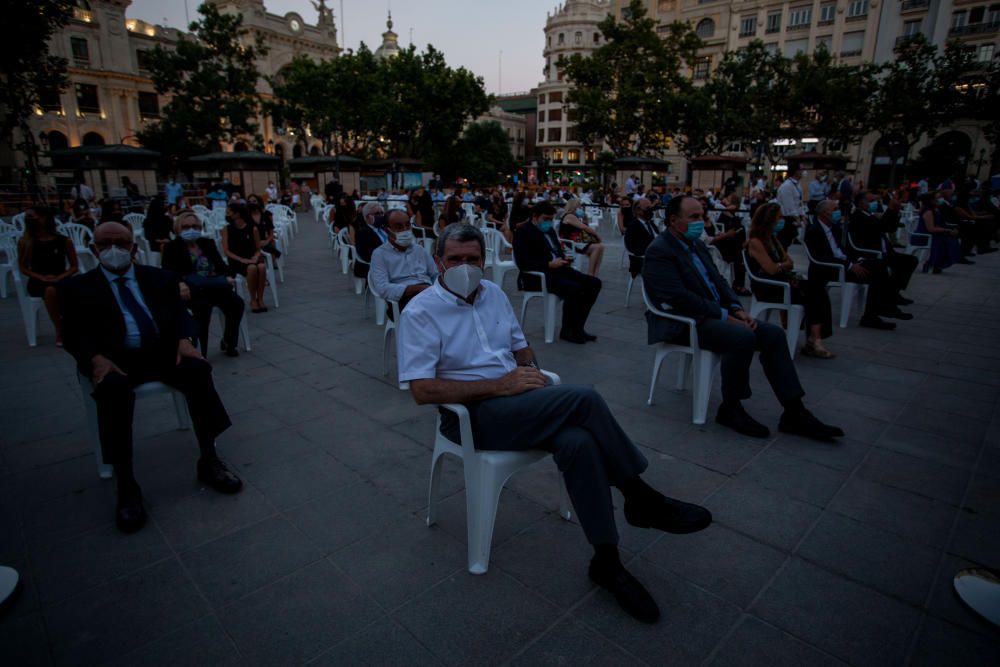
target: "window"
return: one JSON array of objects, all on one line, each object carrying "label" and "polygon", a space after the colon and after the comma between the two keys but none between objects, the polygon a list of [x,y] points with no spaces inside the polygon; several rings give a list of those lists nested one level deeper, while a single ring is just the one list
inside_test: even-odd
[{"label": "window", "polygon": [[563,32],[558,34],[557,44],[560,45],[564,45],[565,41],[565,37]]},{"label": "window", "polygon": [[538,105],[542,105],[546,103],[546,97],[544,93],[538,96]]},{"label": "window", "polygon": [[149,51],[145,49],[138,49],[136,52],[136,59],[137,67],[140,73],[147,73],[149,70]]},{"label": "window", "polygon": [[596,151],[592,149],[588,149],[586,152],[586,162],[592,162],[596,161]]},{"label": "window", "polygon": [[546,41],[546,45],[547,47],[551,47],[551,36],[547,36]]},{"label": "window", "polygon": [[92,84],[76,84],[77,109],[81,113],[101,113],[97,86]]},{"label": "window", "polygon": [[739,37],[755,36],[757,27],[757,16],[750,16],[741,18]]},{"label": "window", "polygon": [[867,16],[868,12],[868,0],[851,0],[848,6],[847,17],[852,18]]},{"label": "window", "polygon": [[979,62],[988,63],[993,59],[994,51],[994,44],[988,44],[984,45],[980,45],[976,57]]},{"label": "window", "polygon": [[967,13],[964,9],[953,13],[952,15],[951,28],[953,29],[960,28],[964,27],[967,23]]},{"label": "window", "polygon": [[695,63],[693,74],[693,78],[696,80],[703,80],[708,78],[710,72],[711,62],[711,57],[706,57],[698,58]]},{"label": "window", "polygon": [[574,38],[574,44],[577,45],[582,45],[583,38],[582,37],[582,32],[577,32],[575,33]]},{"label": "window", "polygon": [[567,128],[566,133],[566,142],[578,142],[579,139],[577,127],[573,126]]},{"label": "window", "polygon": [[552,162],[563,162],[563,151],[560,149],[556,149],[552,151]]},{"label": "window", "polygon": [[85,38],[77,37],[70,38],[72,56],[75,65],[79,67],[89,67],[90,63],[88,42]]},{"label": "window", "polygon": [[140,118],[144,119],[155,118],[159,118],[160,114],[158,95],[154,92],[144,92],[140,91],[138,94],[138,102]]},{"label": "window", "polygon": [[62,112],[62,106],[58,90],[54,88],[45,88],[39,91],[39,106],[44,111],[49,111]]},{"label": "window", "polygon": [[715,32],[715,22],[709,18],[705,18],[698,23],[696,29],[696,33],[698,37],[705,39],[713,37]]},{"label": "window", "polygon": [[829,52],[832,52],[832,35],[827,35],[825,36],[817,36],[815,44],[815,50],[825,49]]},{"label": "window", "polygon": [[538,113],[538,122],[543,124],[546,120],[546,114],[545,110],[540,110]]},{"label": "window", "polygon": [[548,118],[550,122],[555,122],[562,121],[562,108],[557,108],[548,111]]},{"label": "window", "polygon": [[548,128],[548,141],[562,141],[562,127],[557,127],[555,128]]},{"label": "window", "polygon": [[822,4],[820,10],[820,18],[819,23],[822,24],[834,23],[836,12],[836,3]]},{"label": "window", "polygon": [[983,6],[979,6],[969,10],[969,15],[968,24],[977,24],[982,22],[984,17],[986,8]]},{"label": "window", "polygon": [[580,159],[580,151],[576,149],[572,149],[567,151],[567,162],[572,163],[579,163]]},{"label": "window", "polygon": [[594,33],[593,34],[593,42],[594,44],[598,44],[600,40],[600,33],[596,32]]},{"label": "window", "polygon": [[807,51],[808,45],[808,39],[806,38],[786,41],[784,49],[784,55],[788,58],[792,58],[799,53],[803,53]]},{"label": "window", "polygon": [[781,22],[782,14],[780,11],[767,14],[766,33],[772,33],[780,31],[781,27]]},{"label": "window", "polygon": [[992,26],[1000,25],[1000,4],[995,4],[990,6],[989,11],[988,19],[988,23]]},{"label": "window", "polygon": [[537,140],[539,143],[544,142],[544,129],[538,129],[538,138]]},{"label": "window", "polygon": [[846,32],[843,36],[840,56],[845,57],[856,56],[862,54],[864,39],[864,31]]},{"label": "window", "polygon": [[808,26],[811,22],[812,7],[805,7],[791,8],[789,16],[789,28],[801,27]]},{"label": "window", "polygon": [[917,19],[917,20],[906,21],[904,24],[903,35],[906,37],[911,37],[915,35],[920,33],[921,24],[921,20]]},{"label": "window", "polygon": [[549,93],[549,103],[561,103],[563,100],[563,91],[557,91]]},{"label": "window", "polygon": [[767,53],[772,55],[778,52],[778,43],[768,43],[764,45]]}]

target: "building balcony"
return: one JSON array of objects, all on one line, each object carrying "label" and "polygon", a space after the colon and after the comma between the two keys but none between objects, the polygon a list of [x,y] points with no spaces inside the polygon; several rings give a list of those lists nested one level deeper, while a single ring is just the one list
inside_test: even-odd
[{"label": "building balcony", "polygon": [[79,7],[73,7],[73,19],[86,23],[93,23],[93,14],[91,11],[83,9]]},{"label": "building balcony", "polygon": [[900,12],[902,14],[924,10],[928,8],[930,4],[930,0],[904,0],[900,6]]},{"label": "building balcony", "polygon": [[801,24],[789,25],[786,30],[790,32],[797,31],[807,31],[810,27],[811,23],[803,23]]},{"label": "building balcony", "polygon": [[910,40],[915,38],[923,33],[917,33],[909,35],[902,35],[896,38],[895,42],[895,46],[899,46],[904,43]]},{"label": "building balcony", "polygon": [[994,21],[971,24],[963,26],[952,27],[949,31],[949,36],[964,36],[993,33],[1000,31],[1000,21]]},{"label": "building balcony", "polygon": [[841,58],[846,58],[859,56],[862,54],[862,50],[857,50],[847,51],[843,51],[839,54]]},{"label": "building balcony", "polygon": [[848,16],[845,18],[845,22],[860,22],[868,20],[868,12],[852,16]]}]

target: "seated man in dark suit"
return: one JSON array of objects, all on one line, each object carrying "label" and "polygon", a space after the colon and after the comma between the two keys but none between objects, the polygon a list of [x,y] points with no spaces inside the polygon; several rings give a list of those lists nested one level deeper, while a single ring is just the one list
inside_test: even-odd
[{"label": "seated man in dark suit", "polygon": [[548,201],[534,205],[531,214],[531,224],[523,224],[515,231],[513,245],[514,256],[519,270],[518,288],[525,291],[535,291],[540,289],[540,282],[536,276],[524,275],[526,271],[544,272],[548,291],[559,296],[564,300],[560,339],[579,344],[596,340],[596,336],[587,333],[584,329],[585,323],[603,285],[599,279],[572,269],[572,261],[564,256],[559,238],[551,225],[556,211]]},{"label": "seated man in dark suit", "polygon": [[[894,330],[896,325],[881,319],[882,316],[905,320],[912,319],[912,315],[900,311],[895,301],[893,290],[885,263],[871,257],[849,257],[841,247],[833,230],[841,218],[841,212],[836,210],[836,204],[831,200],[825,200],[817,206],[816,222],[809,225],[806,230],[805,243],[811,256],[817,262],[844,265],[846,279],[851,282],[864,283],[869,285],[865,309],[860,322],[860,326],[884,330]],[[828,282],[839,280],[835,269],[811,263],[809,269],[809,280]]]},{"label": "seated man in dark suit", "polygon": [[184,393],[201,452],[196,474],[202,482],[223,493],[238,493],[243,482],[217,457],[214,439],[232,424],[215,389],[210,366],[194,347],[197,330],[181,303],[179,278],[170,271],[132,264],[135,248],[130,230],[121,224],[111,222],[100,225],[94,234],[94,249],[101,267],[60,284],[65,347],[74,356],[80,373],[90,378],[97,407],[98,426],[104,461],[113,465],[118,484],[117,525],[124,532],[134,532],[142,527],[146,518],[141,491],[133,475],[132,426],[136,386],[158,380]]},{"label": "seated man in dark suit", "polygon": [[[721,354],[722,401],[715,422],[751,437],[767,438],[770,433],[767,427],[753,419],[740,402],[750,397],[749,370],[755,351],[759,351],[761,364],[776,396],[784,408],[779,424],[779,431],[825,440],[844,435],[841,429],[823,424],[805,408],[801,400],[804,393],[789,354],[784,330],[776,325],[754,320],[746,313],[732,288],[716,269],[706,246],[699,240],[704,228],[705,210],[696,198],[686,195],[672,198],[666,208],[667,228],[646,250],[643,272],[644,288],[651,302],[660,307],[665,306],[678,315],[694,319],[697,325],[698,340],[701,348]],[[647,313],[649,343],[672,342],[687,344],[687,328],[681,323]]]},{"label": "seated man in dark suit", "polygon": [[643,257],[648,246],[659,233],[653,220],[653,202],[647,198],[641,198],[633,207],[634,217],[628,224],[625,231],[624,242],[626,248],[630,255],[629,260],[629,271],[633,278],[637,277],[642,271]]},{"label": "seated man in dark suit", "polygon": [[906,305],[913,302],[898,293],[906,289],[919,261],[914,255],[896,252],[891,237],[895,235],[900,222],[899,200],[895,198],[890,200],[887,210],[879,216],[875,213],[878,207],[877,196],[870,192],[861,192],[855,210],[851,216],[848,228],[853,245],[860,250],[870,250],[882,253],[882,258],[889,271],[896,305]]},{"label": "seated man in dark suit", "polygon": [[362,262],[355,262],[353,268],[354,276],[360,278],[367,278],[370,268],[372,252],[388,240],[388,236],[384,228],[385,216],[382,204],[378,202],[369,202],[362,208],[362,213],[365,224],[359,224],[355,233],[355,251]]}]

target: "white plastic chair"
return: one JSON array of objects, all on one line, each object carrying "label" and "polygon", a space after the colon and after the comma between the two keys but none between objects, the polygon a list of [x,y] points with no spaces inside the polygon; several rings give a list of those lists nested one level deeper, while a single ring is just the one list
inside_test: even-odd
[{"label": "white plastic chair", "polygon": [[[512,246],[500,232],[494,229],[486,229],[487,251],[491,256],[490,267],[492,271],[493,282],[502,288],[505,275],[508,271],[516,270],[516,264],[513,259],[512,250]],[[503,259],[506,250],[511,252],[511,259]]]},{"label": "white plastic chair", "polygon": [[65,223],[61,229],[61,233],[72,240],[77,254],[80,271],[82,273],[95,269],[99,265],[99,261],[90,248],[93,241],[93,233],[87,226],[76,223]]},{"label": "white plastic chair", "polygon": [[563,305],[563,298],[548,292],[546,278],[544,272],[522,271],[523,275],[538,276],[540,283],[540,291],[523,291],[520,315],[520,323],[523,330],[527,307],[530,301],[535,298],[542,298],[544,313],[544,339],[546,343],[554,343],[555,329],[557,316]]},{"label": "white plastic chair", "polygon": [[18,299],[27,340],[30,347],[37,347],[38,317],[38,312],[44,308],[44,299],[30,296],[27,292],[26,286],[18,266],[17,241],[13,236],[0,236],[0,250],[8,259],[11,264],[10,273],[12,277],[15,293]]},{"label": "white plastic chair", "polygon": [[[627,309],[630,305],[630,300],[631,292],[635,283],[642,280],[642,276],[641,272],[637,277],[633,277],[630,270],[626,289],[625,302],[625,306]],[[638,259],[644,259],[644,256],[640,255],[633,255],[629,252],[629,266],[631,266],[631,259],[634,257]]]},{"label": "white plastic chair", "polygon": [[653,397],[659,373],[663,362],[669,354],[678,353],[685,355],[679,365],[676,388],[679,391],[683,390],[689,370],[692,378],[692,423],[701,425],[705,423],[714,372],[721,360],[718,354],[700,348],[696,325],[693,319],[677,315],[655,306],[651,303],[647,294],[643,288],[643,299],[647,310],[656,316],[685,324],[689,330],[689,345],[661,342],[652,344],[656,349],[652,372],[652,376],[647,404],[651,406],[654,402]]},{"label": "white plastic chair", "polygon": [[398,301],[389,300],[381,302],[384,304],[388,303],[392,307],[393,318],[387,318],[384,323],[383,338],[383,375],[388,377],[389,367],[389,356],[396,330],[400,321],[400,310]]},{"label": "white plastic chair", "polygon": [[[93,386],[90,380],[78,372],[77,374],[93,445],[98,474],[101,479],[110,479],[113,475],[113,465],[104,463],[99,434],[96,401],[92,398]],[[178,423],[178,430],[187,430],[191,428],[191,424],[186,399],[180,391],[160,382],[149,382],[137,386],[134,390],[137,400],[144,397],[167,394],[172,396]]]},{"label": "white plastic chair", "polygon": [[137,213],[130,213],[123,216],[123,221],[127,223],[133,231],[142,229],[146,216],[145,214]]},{"label": "white plastic chair", "polygon": [[[495,519],[501,493],[506,483],[513,474],[550,455],[543,450],[509,451],[477,450],[473,441],[471,421],[467,408],[460,404],[443,404],[439,407],[454,413],[459,420],[460,444],[452,442],[440,432],[441,417],[436,421],[435,444],[431,463],[428,502],[427,526],[436,524],[438,493],[443,457],[448,454],[462,460],[465,480],[468,554],[468,571],[472,574],[484,574],[488,570]],[[567,520],[572,518],[564,483],[559,479],[559,515]],[[555,385],[560,383],[558,375],[543,371]]]},{"label": "white plastic chair", "polygon": [[868,289],[868,284],[850,282],[846,280],[846,268],[840,264],[821,262],[817,261],[812,257],[807,244],[803,243],[808,260],[811,264],[836,270],[838,274],[838,280],[827,282],[828,287],[839,287],[841,291],[841,304],[839,325],[841,329],[847,327],[852,305],[856,302],[863,308]]},{"label": "white plastic chair", "polygon": [[[905,240],[905,253],[915,256],[918,260],[918,264],[926,261],[929,255],[932,238],[931,234],[916,232],[919,215],[910,208],[908,211],[908,215],[904,213],[903,217]],[[913,243],[916,239],[917,243]]]},{"label": "white plastic chair", "polygon": [[[756,276],[750,269],[746,251],[741,253],[747,275],[750,279],[752,296],[751,301],[750,316],[757,320],[763,312],[765,322],[772,311],[782,311],[786,312],[786,337],[790,356],[794,359],[798,350],[798,340],[799,332],[804,316],[804,306],[791,303],[791,287],[788,282],[768,279]],[[781,303],[758,301],[754,288],[754,284],[778,287],[782,289],[782,299]]]},{"label": "white plastic chair", "polygon": [[350,240],[349,231],[346,226],[337,233],[338,245],[338,252],[341,265],[342,274],[347,275],[353,258],[354,248]]},{"label": "white plastic chair", "polygon": [[4,258],[0,263],[0,298],[6,299],[8,295],[7,293],[8,275],[13,275],[18,269],[16,251],[17,237],[11,233],[5,233],[0,229],[0,254]]}]

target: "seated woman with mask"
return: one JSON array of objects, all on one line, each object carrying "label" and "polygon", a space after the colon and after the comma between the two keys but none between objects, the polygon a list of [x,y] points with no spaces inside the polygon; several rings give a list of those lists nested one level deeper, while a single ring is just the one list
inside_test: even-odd
[{"label": "seated woman with mask", "polygon": [[599,235],[584,222],[584,211],[582,203],[578,198],[568,200],[559,219],[559,237],[584,245],[581,252],[588,256],[588,274],[597,278],[604,251],[604,246]]},{"label": "seated woman with mask", "polygon": [[199,326],[199,339],[203,354],[207,354],[208,334],[213,307],[218,307],[224,314],[225,324],[220,348],[230,357],[238,356],[237,345],[240,324],[244,311],[244,301],[234,292],[235,278],[227,276],[227,268],[213,240],[202,236],[202,222],[191,209],[182,209],[174,220],[175,239],[165,245],[162,257],[162,268],[175,272],[189,288],[191,295],[189,307]]}]

